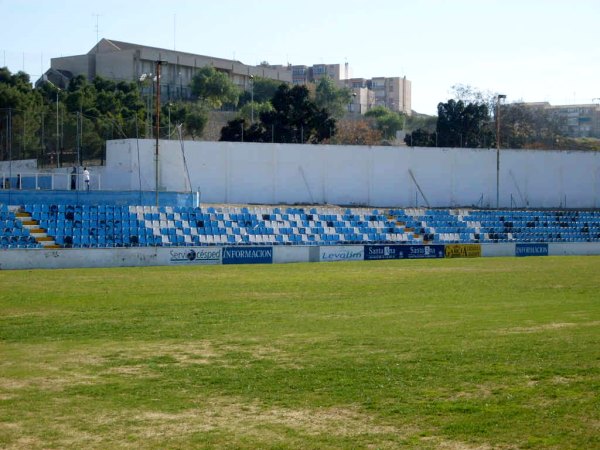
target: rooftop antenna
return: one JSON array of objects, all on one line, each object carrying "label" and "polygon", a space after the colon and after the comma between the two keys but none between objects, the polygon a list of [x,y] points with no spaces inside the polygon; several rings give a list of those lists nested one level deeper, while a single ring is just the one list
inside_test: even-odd
[{"label": "rooftop antenna", "polygon": [[94,17],[95,15],[96,21],[95,27],[96,35],[96,43],[100,42],[99,41],[99,19],[100,15],[98,14],[93,14]]},{"label": "rooftop antenna", "polygon": [[176,14],[173,14],[173,46],[174,52],[176,49]]}]

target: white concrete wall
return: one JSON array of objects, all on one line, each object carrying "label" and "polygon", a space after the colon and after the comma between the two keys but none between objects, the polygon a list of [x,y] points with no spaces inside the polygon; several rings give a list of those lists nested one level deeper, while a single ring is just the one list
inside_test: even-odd
[{"label": "white concrete wall", "polygon": [[4,161],[0,161],[0,173],[7,173],[11,172],[14,174],[21,172],[23,173],[28,172],[35,172],[37,169],[37,160],[33,159],[29,160],[24,160]]},{"label": "white concrete wall", "polygon": [[[202,203],[304,203],[383,206],[422,206],[427,205],[410,174],[414,176],[431,207],[471,206],[496,207],[496,150],[490,149],[425,148],[272,144],[184,141],[183,148],[179,141],[160,141],[160,189],[189,192],[190,186],[184,164],[184,152],[193,191],[200,190]],[[560,208],[600,208],[600,152],[565,151],[501,150],[499,207]],[[155,140],[124,140],[107,142],[107,166],[102,172],[103,188],[122,190],[155,190]]]},{"label": "white concrete wall", "polygon": [[[39,269],[120,267],[167,266],[191,266],[220,265],[223,261],[223,249],[219,247],[142,247],[138,248],[80,249],[63,249],[49,250],[39,249],[5,250],[0,251],[0,270]],[[356,261],[363,260],[365,246],[273,246],[273,263]],[[548,254],[557,256],[570,255],[600,255],[600,243],[549,243]],[[515,257],[515,243],[508,244],[482,244],[482,257]],[[251,249],[251,247],[240,247],[240,249]]]},{"label": "white concrete wall", "polygon": [[23,269],[46,269],[69,268],[90,268],[113,267],[140,266],[167,265],[166,256],[160,260],[157,256],[156,248],[124,248],[120,249],[65,249],[47,250],[39,249],[5,250],[0,251],[0,270]]},{"label": "white concrete wall", "polygon": [[482,248],[481,255],[483,257],[506,257],[515,256],[515,243],[499,243],[497,244],[481,244],[481,250]]},{"label": "white concrete wall", "polygon": [[549,243],[549,255],[554,256],[577,255],[600,255],[600,242],[593,242],[591,243]]},{"label": "white concrete wall", "polygon": [[311,247],[305,246],[273,246],[273,263],[287,263],[306,262],[310,261],[310,257]]}]

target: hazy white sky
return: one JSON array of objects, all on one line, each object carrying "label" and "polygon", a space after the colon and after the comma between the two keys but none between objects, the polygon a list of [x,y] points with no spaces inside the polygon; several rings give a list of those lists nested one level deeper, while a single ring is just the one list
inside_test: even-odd
[{"label": "hazy white sky", "polygon": [[381,0],[370,2],[362,0],[306,0],[293,2],[286,0],[192,0],[166,1],[64,0],[60,2],[45,0],[0,0],[0,66],[7,66],[11,71],[26,70],[34,80],[49,67],[49,58],[88,53],[99,37],[237,60],[253,65],[265,60],[273,64],[349,63],[354,77],[405,76],[412,81],[412,107],[418,112],[434,114],[438,102],[448,100],[453,84],[466,84],[485,90],[507,94],[509,101],[548,101],[554,104],[589,103],[600,96],[600,0]]}]

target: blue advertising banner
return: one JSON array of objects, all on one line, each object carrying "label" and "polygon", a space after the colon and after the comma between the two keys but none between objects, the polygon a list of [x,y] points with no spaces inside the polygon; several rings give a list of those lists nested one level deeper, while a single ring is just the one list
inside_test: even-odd
[{"label": "blue advertising banner", "polygon": [[440,258],[444,258],[445,254],[445,249],[444,245],[409,245],[404,247],[404,258],[411,259],[421,259]]},{"label": "blue advertising banner", "polygon": [[224,247],[222,251],[222,264],[271,264],[273,261],[273,247]]},{"label": "blue advertising banner", "polygon": [[548,256],[548,243],[517,243],[515,249],[515,254],[517,257],[532,256]]},{"label": "blue advertising banner", "polygon": [[366,245],[364,248],[364,260],[381,260],[396,259],[400,259],[404,258],[403,246],[397,245]]}]

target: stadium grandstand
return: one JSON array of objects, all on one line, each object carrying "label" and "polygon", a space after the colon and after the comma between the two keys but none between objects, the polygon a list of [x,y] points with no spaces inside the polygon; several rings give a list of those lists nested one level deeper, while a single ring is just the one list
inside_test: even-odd
[{"label": "stadium grandstand", "polygon": [[0,219],[2,226],[1,248],[5,249],[34,248],[99,248],[148,246],[185,247],[221,245],[326,245],[349,244],[434,244],[584,242],[600,242],[600,211],[521,211],[409,208],[387,210],[359,208],[246,206],[205,206],[195,207],[161,206],[84,205],[35,203],[16,206],[0,205]]},{"label": "stadium grandstand", "polygon": [[[460,256],[519,256],[565,254],[600,254],[600,157],[595,152],[503,151],[501,170],[497,170],[495,151],[483,149],[422,149],[233,143],[161,141],[160,158],[155,158],[155,142],[148,140],[108,141],[106,164],[91,167],[92,178],[89,191],[81,171],[66,167],[38,170],[34,161],[0,163],[3,185],[0,191],[0,269],[47,267],[82,267],[180,263],[184,261],[220,263],[325,261],[351,259],[388,259]],[[259,253],[236,253],[236,258],[228,259],[233,249],[260,249]],[[105,250],[100,258],[92,249]],[[269,258],[254,257],[261,252]]]}]

